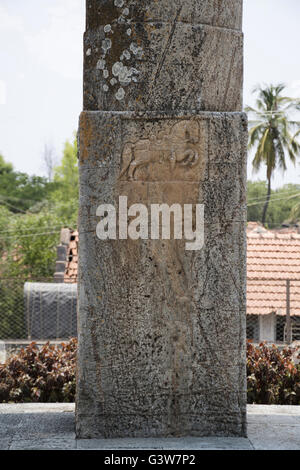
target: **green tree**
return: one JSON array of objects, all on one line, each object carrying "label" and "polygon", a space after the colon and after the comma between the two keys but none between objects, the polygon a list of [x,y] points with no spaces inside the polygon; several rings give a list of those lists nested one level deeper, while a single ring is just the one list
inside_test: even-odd
[{"label": "green tree", "polygon": [[282,95],[286,85],[280,84],[276,86],[272,85],[263,87],[259,86],[253,91],[259,95],[256,101],[256,109],[248,106],[246,110],[249,114],[255,116],[254,120],[248,122],[252,126],[249,131],[249,149],[255,148],[256,150],[253,162],[253,167],[255,171],[259,170],[263,164],[266,165],[267,193],[265,202],[262,213],[262,224],[265,225],[267,212],[271,193],[271,180],[275,170],[279,168],[286,171],[286,155],[288,155],[291,161],[295,164],[300,147],[295,137],[295,128],[299,128],[299,122],[290,119],[290,112],[300,109],[299,101]]},{"label": "green tree", "polygon": [[262,211],[262,201],[264,200],[267,189],[267,185],[265,181],[247,181],[247,200],[248,204],[247,211],[247,220],[256,222],[261,221]]},{"label": "green tree", "polygon": [[5,161],[2,155],[0,155],[0,204],[6,206],[12,213],[23,213],[30,209],[30,207],[37,203],[42,201],[48,197],[52,189],[52,185],[45,178],[38,176],[30,176],[25,173],[15,171],[12,164]]},{"label": "green tree", "polygon": [[73,142],[66,141],[65,145],[62,160],[60,165],[54,168],[54,177],[53,179],[55,187],[54,191],[52,193],[51,199],[55,204],[58,215],[68,221],[69,225],[73,227],[77,225],[79,189],[78,162],[77,155],[77,139],[75,135]]},{"label": "green tree", "polygon": [[[77,224],[78,206],[78,177],[77,154],[77,143],[75,138],[73,143],[66,142],[61,164],[55,168],[54,182],[49,182],[42,178],[15,172],[13,166],[0,157],[0,271],[1,277],[18,278],[51,278],[54,272],[56,253],[56,248],[59,242],[60,231],[62,227],[75,228]],[[1,205],[1,193],[3,188],[4,205]]]},{"label": "green tree", "polygon": [[[291,184],[287,184],[276,190],[271,190],[268,210],[266,217],[265,224],[270,228],[275,228],[280,226],[284,223],[294,223],[297,221],[292,216],[295,207],[300,204],[300,185]],[[248,181],[247,185],[248,201],[248,208],[247,221],[260,221],[262,217],[262,213],[265,202],[265,196],[267,189],[267,181]]]},{"label": "green tree", "polygon": [[7,162],[6,163],[2,154],[0,154],[0,175],[3,175],[9,173],[13,171],[13,165],[11,163]]},{"label": "green tree", "polygon": [[59,243],[60,232],[63,222],[57,215],[51,206],[46,206],[40,212],[33,214],[29,213],[25,214],[18,214],[11,216],[7,222],[7,229],[0,234],[0,239],[6,245],[2,256],[1,265],[1,274],[3,277],[16,278],[18,277],[25,278],[29,277],[34,279],[52,277],[54,272],[56,256],[56,248]]}]

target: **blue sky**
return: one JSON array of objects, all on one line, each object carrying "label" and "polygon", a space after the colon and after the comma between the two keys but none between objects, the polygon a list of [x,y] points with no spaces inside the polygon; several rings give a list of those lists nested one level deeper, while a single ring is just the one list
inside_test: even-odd
[{"label": "blue sky", "polygon": [[[44,174],[42,159],[44,144],[52,145],[55,149],[58,159],[62,153],[64,141],[71,138],[77,126],[78,119],[82,106],[82,37],[84,29],[85,11],[85,0],[0,0],[0,152],[19,170],[37,174]],[[250,92],[256,84],[285,82],[288,86],[288,94],[300,97],[299,25],[300,13],[300,0],[244,0],[245,65],[244,104],[253,104],[253,96]],[[278,172],[274,179],[274,187],[290,182],[300,183],[300,166],[294,167],[290,165],[284,176]],[[264,179],[264,171],[253,177],[249,160],[247,177]]]}]

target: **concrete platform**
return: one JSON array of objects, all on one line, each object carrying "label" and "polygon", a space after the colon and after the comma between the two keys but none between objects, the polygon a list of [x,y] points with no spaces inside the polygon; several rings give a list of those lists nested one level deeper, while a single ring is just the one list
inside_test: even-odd
[{"label": "concrete platform", "polygon": [[137,439],[91,440],[76,440],[74,429],[74,404],[0,404],[0,450],[120,450],[300,450],[300,406],[280,406],[248,405],[248,438],[201,438]]}]

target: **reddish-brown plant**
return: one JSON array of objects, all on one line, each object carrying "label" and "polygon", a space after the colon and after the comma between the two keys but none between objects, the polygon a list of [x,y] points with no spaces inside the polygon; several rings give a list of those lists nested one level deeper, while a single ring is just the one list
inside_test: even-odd
[{"label": "reddish-brown plant", "polygon": [[[39,349],[34,342],[9,359],[4,365],[0,365],[0,402],[73,402],[75,398],[75,387],[77,339],[73,339],[58,346],[47,344]],[[279,404],[300,405],[300,365],[295,364],[293,360],[297,355],[294,348],[280,348],[262,343],[257,347],[248,341],[247,346],[247,381],[248,403],[267,404]]]},{"label": "reddish-brown plant", "polygon": [[247,344],[247,383],[248,403],[267,404],[294,405],[300,404],[300,366],[295,364],[291,359],[296,350],[290,347],[280,348],[274,345],[270,346],[262,342],[258,347],[249,342]]},{"label": "reddish-brown plant", "polygon": [[68,342],[55,346],[48,343],[44,346],[40,348],[34,342],[9,359],[6,363],[0,366],[0,402],[72,402],[75,398],[75,379],[76,361],[77,339],[72,339]]}]

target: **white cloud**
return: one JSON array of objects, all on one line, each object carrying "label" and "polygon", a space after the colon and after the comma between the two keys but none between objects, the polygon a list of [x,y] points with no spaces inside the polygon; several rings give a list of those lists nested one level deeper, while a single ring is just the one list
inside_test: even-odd
[{"label": "white cloud", "polygon": [[5,105],[6,103],[7,94],[6,91],[6,83],[2,80],[0,80],[0,105]]},{"label": "white cloud", "polygon": [[9,14],[6,8],[2,6],[0,6],[0,32],[22,32],[23,30],[23,20],[20,16],[12,15],[14,14]]},{"label": "white cloud", "polygon": [[50,71],[58,73],[68,79],[79,79],[82,75],[82,46],[85,16],[84,2],[81,0],[66,0],[62,3],[55,0],[52,5],[48,7],[47,16],[49,18],[48,25],[36,33],[26,34],[25,39],[30,53],[35,56],[35,60],[39,62]]},{"label": "white cloud", "polygon": [[295,80],[287,84],[288,93],[286,94],[289,96],[291,96],[295,98],[300,98],[300,80]]}]

